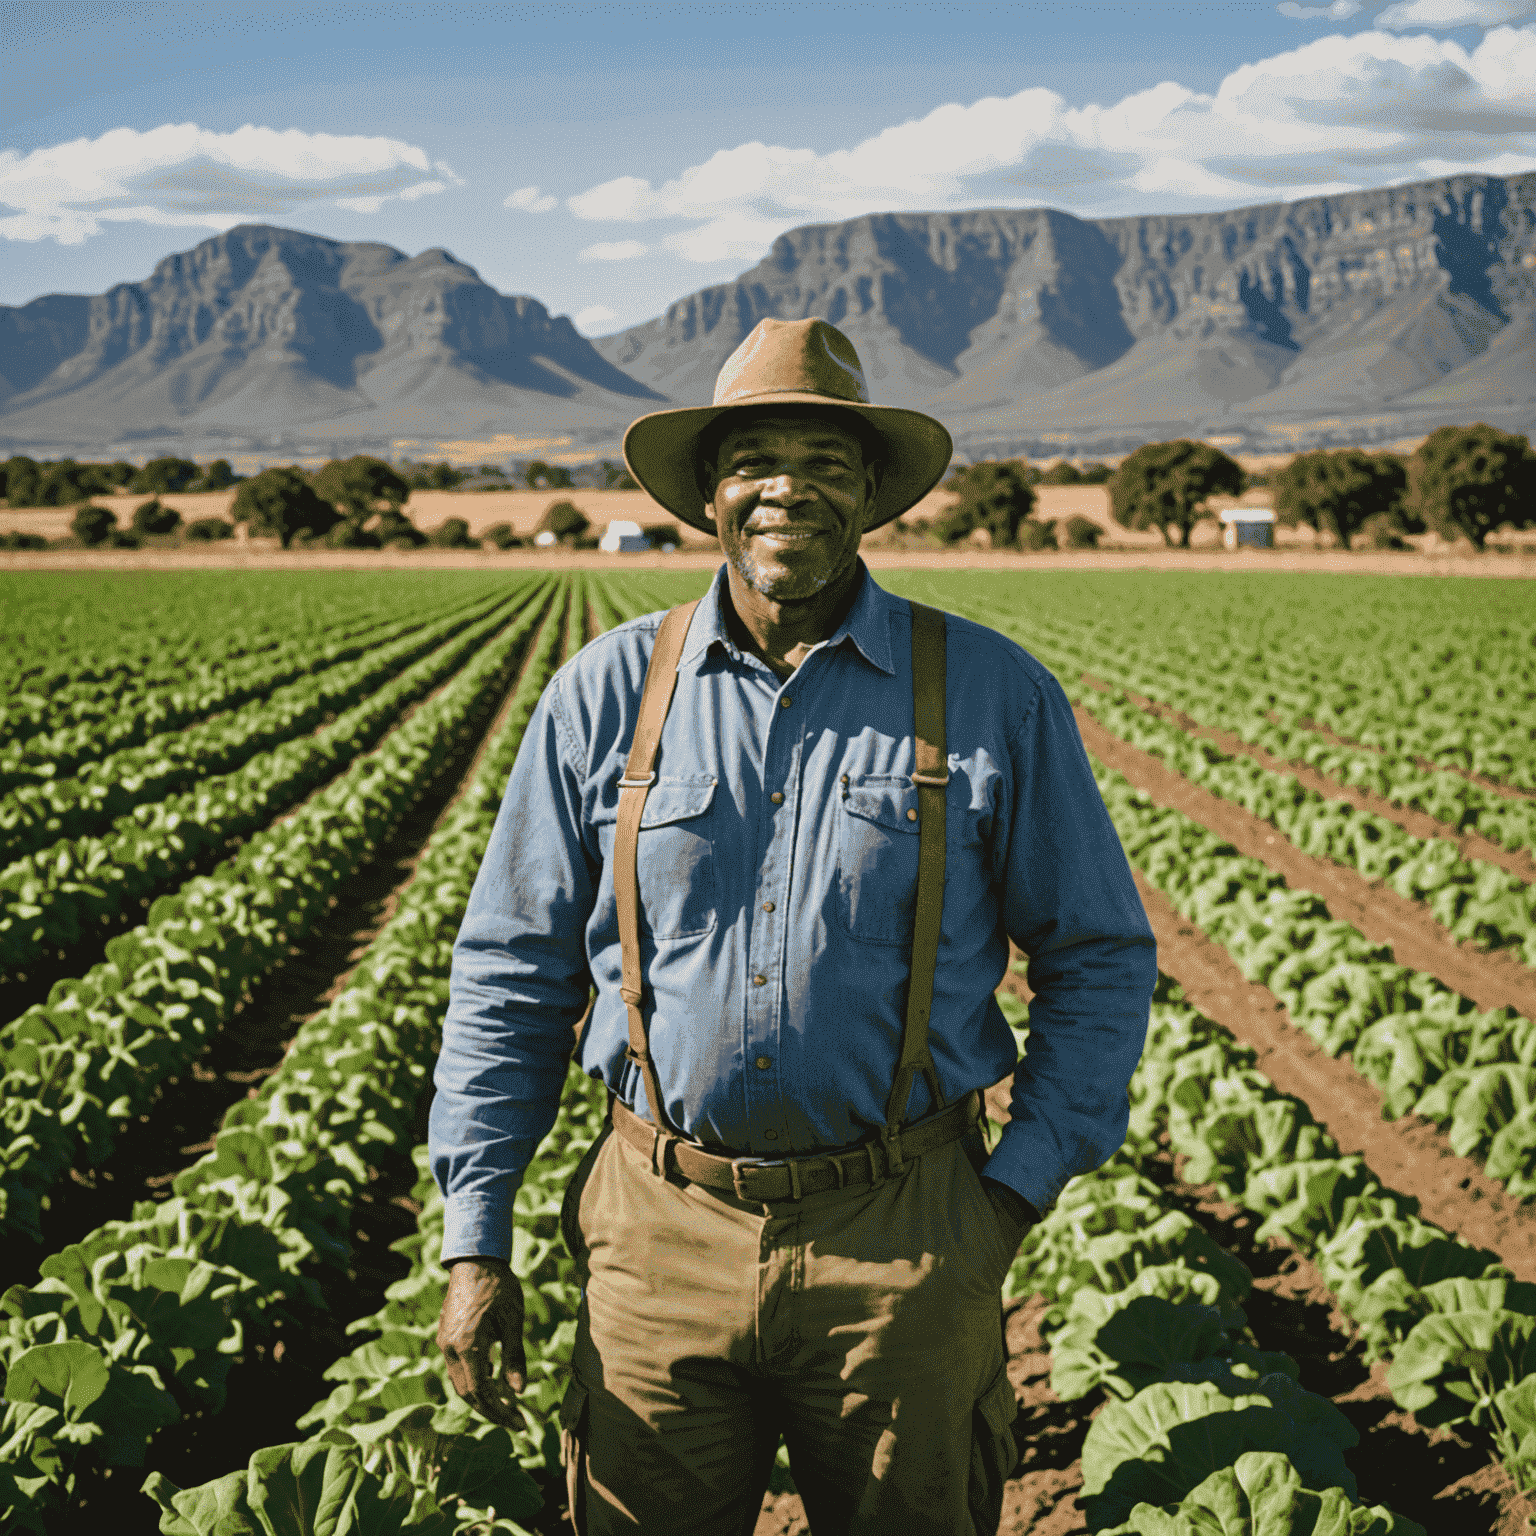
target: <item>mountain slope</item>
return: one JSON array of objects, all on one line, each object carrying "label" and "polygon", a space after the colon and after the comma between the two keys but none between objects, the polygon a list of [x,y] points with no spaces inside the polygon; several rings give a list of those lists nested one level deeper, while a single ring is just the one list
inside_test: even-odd
[{"label": "mountain slope", "polygon": [[161,261],[150,278],[90,299],[51,297],[0,313],[0,373],[11,387],[0,421],[4,435],[90,443],[132,436],[302,428],[368,437],[405,431],[432,436],[517,431],[533,415],[552,408],[560,423],[608,434],[614,417],[643,407],[652,395],[605,361],[565,318],[554,319],[534,298],[502,296],[442,249],[409,258],[385,245],[341,242],[266,226],[247,225]]},{"label": "mountain slope", "polygon": [[880,215],[789,232],[749,273],[676,302],[661,317],[595,343],[612,363],[683,404],[706,401],[719,364],[760,318],[820,315],[840,325],[859,346],[876,400],[931,409],[972,451],[1074,444],[1109,449],[1167,434],[1217,432],[1260,442],[1401,435],[1481,413],[1521,429],[1536,425],[1531,329],[1536,307],[1536,176],[1457,178],[1225,213],[1088,221],[1045,209]]}]

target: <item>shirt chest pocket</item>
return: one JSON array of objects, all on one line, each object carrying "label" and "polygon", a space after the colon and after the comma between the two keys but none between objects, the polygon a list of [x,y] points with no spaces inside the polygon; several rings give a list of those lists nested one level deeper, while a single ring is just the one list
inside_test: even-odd
[{"label": "shirt chest pocket", "polygon": [[839,814],[838,908],[843,926],[854,939],[875,944],[910,947],[913,935],[919,848],[918,790],[906,776],[869,776],[852,779],[844,787]]},{"label": "shirt chest pocket", "polygon": [[714,852],[714,803],[716,783],[714,778],[662,778],[652,785],[646,800],[637,840],[637,869],[643,920],[655,940],[672,939],[707,933],[715,927],[718,904]]}]

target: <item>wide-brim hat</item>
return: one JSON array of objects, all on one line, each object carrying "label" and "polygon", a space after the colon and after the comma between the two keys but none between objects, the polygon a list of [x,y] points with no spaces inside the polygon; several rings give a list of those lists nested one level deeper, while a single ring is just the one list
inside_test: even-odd
[{"label": "wide-brim hat", "polygon": [[951,436],[942,423],[918,411],[872,404],[860,361],[851,341],[831,323],[815,318],[788,322],[769,318],[760,322],[720,369],[711,406],[665,410],[641,417],[628,428],[622,449],[632,477],[661,505],[692,527],[714,534],[697,478],[699,437],[726,413],[778,406],[819,407],[857,415],[885,447],[883,469],[875,504],[865,523],[866,531],[887,523],[920,501],[941,479],[954,452]]}]

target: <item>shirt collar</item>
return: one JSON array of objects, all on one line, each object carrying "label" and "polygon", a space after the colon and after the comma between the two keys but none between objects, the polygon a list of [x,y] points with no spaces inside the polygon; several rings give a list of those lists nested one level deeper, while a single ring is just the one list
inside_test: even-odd
[{"label": "shirt collar", "polygon": [[[861,558],[858,563],[861,581],[854,605],[825,645],[833,649],[848,639],[869,664],[894,677],[896,669],[892,657],[890,613],[896,601],[876,584]],[[695,615],[680,660],[695,665],[713,646],[720,645],[733,660],[740,660],[740,650],[731,640],[722,616],[722,603],[728,590],[727,567],[722,563]]]}]

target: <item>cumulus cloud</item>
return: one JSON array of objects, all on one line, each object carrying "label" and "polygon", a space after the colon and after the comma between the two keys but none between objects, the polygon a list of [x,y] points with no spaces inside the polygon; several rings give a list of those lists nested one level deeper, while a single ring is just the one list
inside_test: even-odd
[{"label": "cumulus cloud", "polygon": [[1363,0],[1332,0],[1331,4],[1322,5],[1302,4],[1295,0],[1283,0],[1276,8],[1280,14],[1294,20],[1326,20],[1341,21],[1350,19],[1363,9]]},{"label": "cumulus cloud", "polygon": [[616,312],[607,306],[599,304],[583,308],[571,318],[577,330],[585,334],[602,334],[618,317]]},{"label": "cumulus cloud", "polygon": [[553,210],[558,204],[558,199],[550,194],[542,194],[537,184],[517,189],[504,200],[503,206],[510,209],[517,209],[532,213],[541,213]]},{"label": "cumulus cloud", "polygon": [[584,261],[595,261],[618,262],[635,259],[646,254],[648,247],[642,242],[633,239],[609,242],[597,242],[585,248],[578,253],[578,259]]},{"label": "cumulus cloud", "polygon": [[672,223],[663,245],[688,260],[706,262],[755,258],[776,235],[798,224],[845,219],[877,211],[1045,204],[1097,216],[1221,207],[1323,194],[1488,167],[1536,169],[1536,29],[1500,27],[1470,51],[1452,40],[1376,32],[1329,36],[1231,72],[1209,96],[1168,81],[1108,106],[1071,107],[1053,91],[1037,87],[1008,98],[946,105],[846,149],[827,152],[755,142],[722,149],[658,186],[639,176],[621,175],[566,200],[570,210],[585,221]]},{"label": "cumulus cloud", "polygon": [[225,229],[244,221],[285,216],[322,202],[370,214],[392,199],[410,201],[463,184],[449,166],[416,146],[389,138],[316,134],[248,125],[231,132],[213,132],[190,123],[163,125],[147,132],[126,128],[25,153],[0,149],[0,206],[14,211],[0,217],[0,236],[18,240],[52,239],[72,245],[100,232],[104,222],[130,222]]},{"label": "cumulus cloud", "polygon": [[1421,27],[1444,29],[1467,26],[1490,28],[1536,16],[1536,4],[1529,0],[1397,0],[1384,9],[1374,21],[1377,26],[1395,30],[1404,30]]}]

